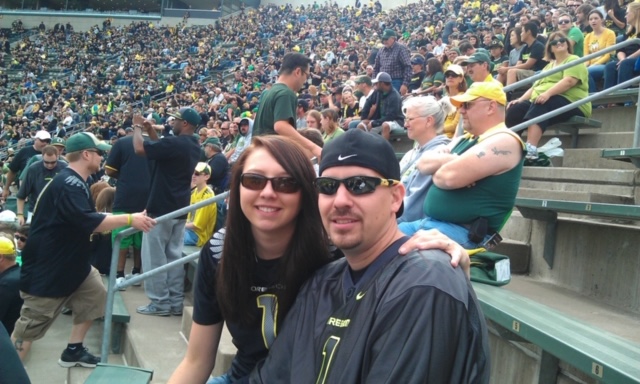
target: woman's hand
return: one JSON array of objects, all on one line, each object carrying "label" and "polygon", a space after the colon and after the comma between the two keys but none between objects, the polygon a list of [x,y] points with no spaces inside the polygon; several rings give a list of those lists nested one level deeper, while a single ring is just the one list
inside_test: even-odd
[{"label": "woman's hand", "polygon": [[460,266],[468,277],[470,277],[470,259],[467,251],[457,243],[434,228],[430,230],[419,230],[406,242],[400,247],[399,252],[402,256],[414,250],[420,250],[439,249],[447,253],[451,256],[451,264],[454,268]]},{"label": "woman's hand", "polygon": [[536,104],[543,104],[547,102],[549,100],[550,96],[545,92],[544,92],[537,97],[534,102]]},{"label": "woman's hand", "polygon": [[519,103],[523,101],[519,99],[514,99],[516,100],[513,100],[508,104],[507,109],[513,106],[514,105]]}]

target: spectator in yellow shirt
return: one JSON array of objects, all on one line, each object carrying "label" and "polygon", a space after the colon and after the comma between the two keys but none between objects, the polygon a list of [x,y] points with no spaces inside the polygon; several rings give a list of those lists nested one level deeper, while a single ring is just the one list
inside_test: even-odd
[{"label": "spectator in yellow shirt", "polygon": [[[217,204],[211,204],[198,209],[189,213],[185,227],[184,245],[195,246],[202,247],[213,233],[214,228],[217,216]],[[191,194],[190,205],[192,205],[215,196],[214,192],[207,184],[211,174],[211,167],[207,164],[203,162],[199,162],[196,166],[192,179],[192,184],[193,190]]]},{"label": "spectator in yellow shirt", "polygon": [[[588,14],[589,24],[593,31],[587,34],[584,41],[584,46],[585,54],[590,54],[595,53],[613,45],[616,43],[616,36],[614,32],[604,26],[604,18],[602,14],[599,10],[595,9]],[[589,92],[593,93],[598,91],[597,86],[597,82],[603,79],[605,66],[611,59],[611,52],[598,57],[585,62],[589,73]]]}]

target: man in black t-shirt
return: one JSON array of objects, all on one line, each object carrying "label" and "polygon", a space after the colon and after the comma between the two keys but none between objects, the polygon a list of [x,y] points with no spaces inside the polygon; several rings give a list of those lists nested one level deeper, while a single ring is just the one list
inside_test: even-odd
[{"label": "man in black t-shirt", "polygon": [[[42,160],[35,162],[25,171],[26,175],[17,194],[17,217],[20,225],[31,223],[34,208],[36,204],[37,198],[48,182],[52,180],[54,176],[67,166],[67,163],[59,161],[57,149],[53,146],[46,146],[42,151]],[[28,210],[25,210],[25,201],[28,197]]]},{"label": "man in black t-shirt", "polygon": [[409,92],[420,89],[423,80],[425,75],[424,67],[425,61],[423,57],[419,56],[415,56],[411,59],[412,71],[413,71],[409,85]]},{"label": "man in black t-shirt", "polygon": [[6,176],[6,181],[2,195],[2,199],[6,201],[10,194],[9,188],[13,182],[25,168],[30,158],[35,155],[40,153],[45,146],[51,143],[51,137],[49,133],[41,130],[36,133],[33,145],[21,149],[16,155],[9,165],[9,171]]},{"label": "man in black t-shirt", "polygon": [[216,195],[223,193],[228,188],[230,176],[229,171],[229,164],[224,154],[222,153],[220,140],[216,137],[208,138],[204,143],[204,151],[207,163],[211,168],[211,175],[208,183],[212,188]]},{"label": "man in black t-shirt", "polygon": [[[173,135],[159,139],[149,120],[145,120],[138,116],[134,120],[133,146],[136,154],[156,161],[151,176],[151,183],[146,208],[148,214],[152,217],[157,217],[190,205],[191,178],[200,156],[199,142],[194,133],[201,121],[200,115],[193,108],[181,108],[173,117]],[[159,223],[152,231],[143,235],[141,255],[143,270],[148,271],[163,266],[182,257],[184,229],[187,215]],[[184,268],[177,267],[150,277],[144,284],[145,292],[150,300],[149,304],[137,308],[137,312],[145,315],[168,316],[172,314],[178,316],[182,315],[184,292]],[[142,134],[142,129],[149,134],[150,140],[144,141]]]},{"label": "man in black t-shirt", "polygon": [[[108,176],[117,180],[115,197],[112,210],[114,214],[125,214],[143,211],[146,206],[150,183],[151,165],[148,159],[135,155],[132,136],[127,136],[117,141],[110,152],[105,167],[105,171]],[[133,246],[133,256],[134,264],[131,275],[133,278],[141,273],[141,255],[142,233],[138,232],[121,240],[116,278],[117,282],[122,282],[125,278],[124,270],[126,261],[126,257],[129,247]],[[123,230],[127,229],[128,225],[111,231],[112,241]]]},{"label": "man in black t-shirt", "polygon": [[520,58],[517,65],[509,67],[499,67],[498,73],[506,76],[506,85],[512,84],[532,76],[537,72],[543,69],[548,63],[544,60],[545,54],[545,49],[544,44],[537,40],[538,32],[538,26],[536,22],[528,22],[523,26],[521,36],[521,41],[527,44],[521,52]]},{"label": "man in black t-shirt", "polygon": [[73,325],[68,345],[58,362],[63,367],[83,366],[94,367],[101,359],[89,353],[82,343],[94,319],[103,316],[106,297],[106,291],[99,273],[90,263],[91,246],[90,235],[95,232],[109,231],[126,224],[147,232],[156,222],[144,213],[114,216],[96,213],[87,182],[91,175],[99,171],[103,154],[110,146],[101,142],[91,133],[81,132],[71,137],[67,142],[67,159],[70,163],[42,191],[35,207],[29,238],[22,252],[22,264],[20,280],[20,291],[24,302],[11,339],[23,361],[33,341],[42,338],[65,306],[71,309],[73,314]]}]

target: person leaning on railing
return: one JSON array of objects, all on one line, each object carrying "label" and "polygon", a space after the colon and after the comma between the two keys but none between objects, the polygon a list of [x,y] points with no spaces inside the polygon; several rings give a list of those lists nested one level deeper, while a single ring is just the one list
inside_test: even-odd
[{"label": "person leaning on railing", "polygon": [[[510,103],[507,110],[505,122],[508,127],[512,127],[526,121],[533,119],[582,99],[588,97],[588,73],[586,67],[582,64],[578,64],[561,71],[547,76],[535,82],[531,88],[522,96]],[[565,121],[574,116],[591,117],[591,103],[586,103],[578,107],[528,127],[526,148],[527,152],[526,158],[530,160],[538,159],[537,147],[543,133],[549,126]],[[566,35],[561,32],[553,32],[549,37],[545,50],[549,64],[543,68],[542,73],[579,59],[579,57],[572,54],[572,48]]]},{"label": "person leaning on railing", "polygon": [[[604,90],[629,80],[638,75],[640,71],[636,70],[636,62],[640,55],[640,44],[631,44],[619,49],[616,53],[617,61],[610,62],[606,64],[604,74]],[[625,36],[625,40],[633,39],[637,38],[640,30],[640,3],[634,2],[627,6],[626,18],[628,27]]]},{"label": "person leaning on railing", "polygon": [[[593,31],[587,34],[584,41],[584,45],[587,55],[595,53],[600,51],[615,44],[616,38],[614,32],[604,26],[604,18],[602,14],[599,10],[595,9],[588,14],[589,23]],[[585,62],[588,69],[589,77],[589,92],[593,93],[598,91],[596,83],[603,79],[606,64],[611,60],[611,52]]]}]

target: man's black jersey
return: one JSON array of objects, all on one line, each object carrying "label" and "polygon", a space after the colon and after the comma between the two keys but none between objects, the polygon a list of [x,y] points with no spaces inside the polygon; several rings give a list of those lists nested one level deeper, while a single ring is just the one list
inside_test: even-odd
[{"label": "man's black jersey", "polygon": [[441,251],[416,251],[399,258],[397,251],[406,237],[392,244],[363,272],[355,276],[344,258],[322,268],[303,286],[285,320],[267,358],[250,376],[250,383],[450,383],[488,383],[490,367],[487,330],[483,315],[469,281],[461,269],[451,267],[449,256]]}]

